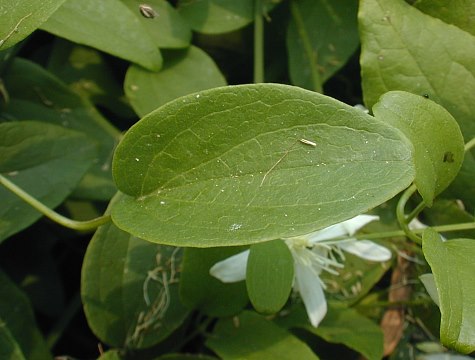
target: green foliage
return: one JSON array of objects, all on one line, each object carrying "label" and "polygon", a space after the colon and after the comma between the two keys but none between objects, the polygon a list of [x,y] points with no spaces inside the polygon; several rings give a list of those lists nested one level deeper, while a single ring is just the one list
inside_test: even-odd
[{"label": "green foliage", "polygon": [[[415,358],[419,359],[456,358],[475,351],[474,267],[475,237],[475,120],[475,28],[472,20],[475,8],[471,1],[423,0],[240,0],[100,0],[10,0],[0,4],[0,359],[49,359],[57,357],[141,360],[248,359],[383,359]],[[389,327],[384,311],[402,306],[409,315]]]},{"label": "green foliage", "polygon": [[[145,117],[128,131],[115,152],[113,163],[113,172],[119,190],[129,195],[113,206],[112,213],[115,224],[122,229],[146,240],[178,246],[194,246],[198,247],[244,245],[303,234],[355,216],[394,196],[413,180],[411,150],[405,138],[391,127],[355,109],[328,97],[294,87],[274,84],[260,84],[219,88],[184,97],[168,103]],[[317,146],[302,143],[299,139],[311,139]]]},{"label": "green foliage", "polygon": [[475,340],[473,336],[475,329],[474,309],[475,299],[475,289],[466,285],[472,281],[475,268],[473,261],[475,254],[475,248],[472,239],[455,239],[448,241],[443,241],[433,229],[427,229],[424,233],[423,251],[426,258],[431,267],[438,292],[441,315],[441,329],[440,333],[442,342],[465,354],[469,354],[475,350]]}]

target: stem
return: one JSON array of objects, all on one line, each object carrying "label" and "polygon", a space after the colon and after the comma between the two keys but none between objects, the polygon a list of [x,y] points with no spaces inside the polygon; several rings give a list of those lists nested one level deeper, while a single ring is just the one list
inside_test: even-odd
[{"label": "stem", "polygon": [[262,0],[255,0],[254,5],[254,83],[264,83],[264,32],[263,13]]},{"label": "stem", "polygon": [[74,230],[85,231],[95,230],[98,227],[110,221],[110,215],[106,215],[87,221],[79,221],[73,220],[59,214],[45,205],[0,174],[0,184],[4,186],[27,203],[44,215],[53,221],[63,226]]},{"label": "stem", "polygon": [[425,202],[423,200],[407,217],[407,221],[408,223],[412,220],[419,215],[419,214],[426,206]]},{"label": "stem", "polygon": [[468,151],[475,146],[475,138],[472,138],[470,141],[465,144],[464,149],[466,153]]},{"label": "stem", "polygon": [[408,220],[405,215],[404,210],[406,204],[410,198],[416,191],[416,187],[413,183],[409,188],[405,190],[398,202],[396,210],[396,214],[399,224],[404,232],[406,236],[418,244],[422,244],[422,239],[409,229],[408,224]]},{"label": "stem", "polygon": [[304,55],[307,59],[310,70],[313,89],[316,92],[322,93],[323,91],[321,82],[320,73],[318,68],[317,55],[314,51],[310,40],[307,32],[305,26],[300,10],[295,0],[290,0],[290,8],[292,16],[295,22],[299,37],[301,39],[304,50]]}]

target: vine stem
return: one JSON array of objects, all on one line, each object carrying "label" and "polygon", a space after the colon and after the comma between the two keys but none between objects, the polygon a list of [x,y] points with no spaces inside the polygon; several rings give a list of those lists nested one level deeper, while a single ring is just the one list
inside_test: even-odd
[{"label": "vine stem", "polygon": [[264,32],[263,11],[262,0],[255,0],[254,3],[254,83],[264,83]]},{"label": "vine stem", "polygon": [[12,192],[41,213],[53,221],[63,226],[74,230],[83,231],[89,231],[94,230],[98,227],[110,221],[110,215],[106,215],[87,221],[76,221],[59,214],[45,205],[12,182],[2,175],[0,173],[0,184],[4,186]]},{"label": "vine stem", "polygon": [[396,216],[400,225],[406,236],[415,242],[420,245],[422,244],[422,240],[419,236],[409,229],[408,224],[408,219],[405,215],[404,210],[406,204],[410,198],[416,191],[416,185],[412,184],[409,188],[405,190],[398,202],[396,210]]},{"label": "vine stem", "polygon": [[465,144],[464,148],[465,152],[469,151],[471,149],[475,146],[475,138],[472,138],[470,141]]}]

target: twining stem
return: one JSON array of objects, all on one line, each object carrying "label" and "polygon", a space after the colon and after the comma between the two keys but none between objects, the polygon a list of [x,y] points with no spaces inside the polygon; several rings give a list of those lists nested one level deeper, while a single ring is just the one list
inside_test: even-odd
[{"label": "twining stem", "polygon": [[319,70],[318,68],[317,55],[313,49],[299,8],[296,0],[290,0],[290,6],[291,14],[294,21],[297,29],[298,35],[302,43],[304,50],[304,55],[306,59],[310,68],[311,79],[312,83],[313,91],[321,93],[323,92],[321,79]]},{"label": "twining stem", "polygon": [[464,148],[465,152],[469,151],[471,149],[475,146],[475,138],[472,138],[470,141],[465,144]]},{"label": "twining stem", "polygon": [[78,221],[70,219],[59,214],[48,207],[0,174],[0,184],[4,186],[38,211],[53,221],[63,226],[74,230],[83,231],[89,231],[94,230],[101,225],[105,224],[110,221],[110,215],[106,215],[87,221]]},{"label": "twining stem", "polygon": [[264,32],[263,11],[262,0],[255,0],[254,3],[254,83],[264,83]]},{"label": "twining stem", "polygon": [[406,236],[418,244],[422,244],[422,239],[412,231],[409,229],[408,224],[409,222],[404,213],[405,206],[408,201],[412,195],[416,192],[416,187],[413,183],[409,188],[405,190],[398,202],[396,210],[396,216],[400,225]]}]

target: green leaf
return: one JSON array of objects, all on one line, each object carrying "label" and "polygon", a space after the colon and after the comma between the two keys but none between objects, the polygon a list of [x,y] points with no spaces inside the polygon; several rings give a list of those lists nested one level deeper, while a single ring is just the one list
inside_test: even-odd
[{"label": "green leaf", "polygon": [[458,125],[454,118],[442,107],[424,97],[400,91],[393,91],[383,95],[373,109],[375,116],[401,130],[410,140],[414,147],[414,161],[416,169],[415,183],[419,192],[428,206],[432,205],[433,199],[447,187],[457,175],[462,163],[464,154],[464,141]]},{"label": "green leaf", "polygon": [[[91,164],[96,154],[95,144],[79,132],[66,129],[53,125],[31,121],[0,123],[0,173],[46,205],[53,208],[60,204],[71,193]],[[0,210],[0,241],[32,224],[43,215],[1,185],[0,190],[0,196],[2,203]]]},{"label": "green leaf", "polygon": [[227,360],[239,359],[254,360],[268,359],[283,360],[287,359],[292,360],[296,359],[303,360],[314,360],[318,358],[306,344],[290,333],[262,317],[252,312],[244,311],[240,316],[233,319],[223,319],[218,322],[213,332],[213,336],[208,338],[206,345],[218,354],[222,359]]},{"label": "green leaf", "polygon": [[460,0],[419,0],[413,5],[428,15],[438,18],[447,23],[452,24],[474,35],[475,35],[475,24],[473,20],[475,16],[475,5],[472,1]]},{"label": "green leaf", "polygon": [[252,245],[250,249],[246,272],[246,285],[250,300],[256,310],[262,313],[272,314],[278,312],[286,303],[291,291],[294,275],[294,261],[288,247],[283,240],[278,239],[273,241]]},{"label": "green leaf", "polygon": [[120,360],[124,359],[124,358],[119,350],[110,350],[102,354],[101,355],[98,359],[99,360]]},{"label": "green leaf", "polygon": [[254,0],[242,0],[238,1],[232,0],[204,0],[200,1],[190,0],[179,0],[178,5],[178,11],[188,22],[193,30],[202,33],[213,34],[229,32],[244,27],[253,21],[254,7]]},{"label": "green leaf", "polygon": [[130,102],[136,112],[139,116],[143,116],[170,101],[182,96],[203,90],[226,85],[226,81],[216,65],[210,57],[203,51],[196,47],[192,46],[186,50],[165,53],[165,63],[163,69],[159,72],[150,72],[138,66],[132,65],[127,72],[124,85],[125,91]]},{"label": "green leaf", "polygon": [[[399,131],[359,110],[322,95],[295,87],[275,84],[258,84],[218,88],[187,96],[168,103],[145,117],[127,132],[115,153],[113,163],[114,178],[120,190],[128,195],[113,206],[112,217],[118,227],[147,240],[166,244],[201,247],[242,245],[302,235],[361,214],[389,199],[411,183],[414,176],[410,144]],[[316,142],[315,146],[298,140]]]},{"label": "green leaf", "polygon": [[149,35],[153,40],[156,46],[160,48],[183,48],[189,46],[192,34],[189,26],[174,8],[165,0],[148,0],[146,4],[151,7],[156,14],[156,16],[152,18],[145,18],[140,12],[139,6],[143,4],[142,0],[122,0],[123,3],[128,6],[131,11],[139,17],[141,23],[147,31]]},{"label": "green leaf", "polygon": [[146,30],[140,22],[120,0],[83,0],[79,1],[73,0],[67,0],[41,27],[41,29],[74,42],[90,46],[124,59],[138,64],[150,70],[159,70],[162,63],[161,54]]},{"label": "green leaf", "polygon": [[6,326],[2,319],[0,319],[0,358],[6,360],[26,360],[23,354],[19,345],[15,340]]},{"label": "green leaf", "polygon": [[475,239],[455,239],[443,241],[437,232],[429,228],[423,232],[423,252],[432,270],[439,296],[441,316],[441,322],[440,335],[442,344],[465,354],[475,351],[475,287],[473,283],[473,275],[475,271],[475,264],[473,260],[475,256]]},{"label": "green leaf", "polygon": [[403,90],[419,95],[427,94],[431,99],[444,107],[452,114],[459,124],[466,140],[475,136],[475,103],[472,98],[475,90],[475,37],[453,26],[427,15],[412,7],[403,0],[361,0],[359,11],[359,26],[362,45],[360,62],[362,69],[363,90],[366,107],[371,108],[381,95],[391,90]]},{"label": "green leaf", "polygon": [[329,306],[327,314],[317,328],[310,326],[306,312],[303,306],[292,307],[292,311],[287,316],[279,317],[277,323],[286,328],[302,328],[322,338],[326,341],[331,343],[342,344],[358,352],[363,355],[369,360],[378,360],[382,358],[383,352],[383,334],[379,326],[353,309],[339,306]]},{"label": "green leaf", "polygon": [[208,315],[221,317],[234,315],[243,309],[248,302],[248,298],[244,282],[240,282],[228,284],[223,283],[209,274],[210,268],[216,263],[241,251],[243,248],[211,248],[207,249],[187,248],[184,253],[182,276],[180,283],[180,296],[183,303],[191,309],[197,309]]},{"label": "green leaf", "polygon": [[9,120],[37,120],[80,131],[87,135],[92,140],[96,141],[98,145],[98,157],[82,181],[79,187],[75,192],[76,196],[90,199],[109,200],[117,190],[112,181],[111,168],[112,152],[119,138],[120,134],[90,103],[73,92],[61,81],[39,66],[31,62],[17,58],[13,62],[4,78],[7,89],[10,94],[10,101],[1,115]]},{"label": "green leaf", "polygon": [[287,32],[287,44],[290,76],[293,84],[312,90],[321,92],[321,85],[344,65],[349,57],[356,51],[359,43],[357,28],[357,1],[338,0],[329,2],[323,0],[291,0],[291,11],[292,17]]},{"label": "green leaf", "polygon": [[29,0],[9,0],[7,1],[2,1],[2,5],[0,8],[0,49],[3,50],[12,46],[22,40],[40,26],[45,21],[63,4],[65,0],[45,0],[40,2]]},{"label": "green leaf", "polygon": [[71,90],[95,104],[103,107],[117,115],[123,117],[136,117],[125,97],[122,87],[111,68],[106,62],[102,53],[89,47],[81,46],[60,38],[56,38],[54,42],[54,46],[51,52],[47,69],[63,82],[68,85]]},{"label": "green leaf", "polygon": [[[36,325],[33,312],[28,299],[4,273],[0,270],[0,355],[2,359],[9,359],[4,356],[4,351],[9,355],[12,360],[23,359],[53,359]],[[7,343],[9,347],[4,347],[3,342]],[[14,357],[20,353],[22,357]]]},{"label": "green leaf", "polygon": [[[180,326],[189,313],[180,302],[178,296],[179,266],[181,259],[181,249],[153,244],[131,236],[110,223],[99,227],[88,247],[82,268],[81,293],[85,312],[89,325],[98,338],[112,346],[132,348],[146,348],[158,343]],[[121,195],[117,195],[110,203],[116,202]]]}]

